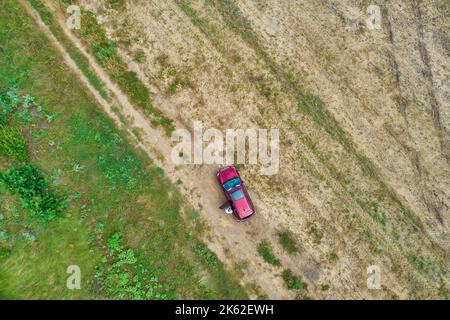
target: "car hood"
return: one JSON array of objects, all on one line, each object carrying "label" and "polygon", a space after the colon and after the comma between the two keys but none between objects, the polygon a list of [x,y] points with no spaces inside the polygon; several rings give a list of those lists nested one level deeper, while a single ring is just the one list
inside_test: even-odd
[{"label": "car hood", "polygon": [[218,175],[220,183],[222,184],[229,180],[234,178],[239,177],[236,170],[232,167],[228,167],[224,169],[219,171]]}]

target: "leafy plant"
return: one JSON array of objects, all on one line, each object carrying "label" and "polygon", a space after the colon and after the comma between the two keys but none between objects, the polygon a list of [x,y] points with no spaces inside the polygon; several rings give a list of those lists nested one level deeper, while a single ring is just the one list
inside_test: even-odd
[{"label": "leafy plant", "polygon": [[99,60],[102,64],[105,60],[105,59],[110,58],[116,55],[117,49],[116,43],[110,40],[105,40],[105,41],[99,44],[94,43],[91,47],[95,55]]},{"label": "leafy plant", "polygon": [[288,289],[291,290],[300,290],[307,289],[307,284],[303,281],[301,277],[297,276],[294,275],[290,269],[283,270],[282,277],[286,284]]},{"label": "leafy plant", "polygon": [[44,179],[39,170],[39,169],[32,165],[26,165],[9,170],[5,173],[0,173],[0,179],[7,187],[12,192],[17,193],[22,197],[23,206],[33,212],[35,216],[44,221],[50,221],[57,217],[66,207],[65,199],[59,198],[49,190],[48,181]]},{"label": "leafy plant", "polygon": [[102,287],[108,297],[115,299],[133,299],[137,300],[150,299],[166,299],[175,298],[175,292],[168,291],[159,281],[157,277],[149,272],[137,258],[134,250],[130,248],[125,248],[121,243],[121,237],[120,233],[113,233],[107,241],[107,253],[103,256],[101,265],[97,265],[97,271],[96,276],[99,287]]},{"label": "leafy plant", "polygon": [[6,94],[6,97],[3,97],[1,101],[2,106],[2,110],[4,114],[9,115],[7,114],[12,114],[17,108],[21,100],[18,87],[16,86],[10,86]]}]

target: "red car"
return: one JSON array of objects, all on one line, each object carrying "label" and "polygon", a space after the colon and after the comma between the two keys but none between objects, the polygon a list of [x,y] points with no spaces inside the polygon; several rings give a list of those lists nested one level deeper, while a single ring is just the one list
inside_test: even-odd
[{"label": "red car", "polygon": [[248,219],[253,216],[256,212],[254,208],[253,204],[236,168],[232,166],[228,166],[220,169],[217,174],[218,181],[222,188],[227,198],[229,205],[225,208],[233,212],[235,216],[239,221],[243,221]]}]

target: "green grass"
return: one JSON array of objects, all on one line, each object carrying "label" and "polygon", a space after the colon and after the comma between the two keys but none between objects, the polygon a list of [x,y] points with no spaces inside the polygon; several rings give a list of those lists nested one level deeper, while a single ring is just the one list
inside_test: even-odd
[{"label": "green grass", "polygon": [[[0,227],[0,289],[0,298],[37,299],[76,299],[142,297],[144,293],[152,298],[247,298],[246,294],[233,274],[226,270],[218,259],[204,247],[199,251],[192,244],[202,245],[197,231],[189,228],[180,213],[192,211],[176,188],[165,176],[163,171],[153,165],[151,160],[130,146],[124,136],[99,109],[92,98],[44,37],[37,27],[15,1],[7,0],[0,14],[0,47],[4,50],[0,57],[0,92],[6,92],[13,83],[22,94],[34,97],[36,110],[44,110],[43,115],[31,111],[28,125],[21,127],[29,146],[30,162],[36,166],[51,186],[67,195],[67,206],[60,218],[43,225],[31,218],[29,209],[23,207],[19,196],[6,192],[4,187],[0,188],[0,212],[3,218]],[[82,277],[81,291],[66,289],[67,269],[68,265],[79,265]],[[109,241],[118,231],[121,235],[119,244],[124,250],[117,252],[117,246],[111,247]],[[0,170],[5,171],[13,167],[14,161],[1,157]],[[127,273],[138,277],[126,283],[123,274]],[[98,285],[108,280],[111,290]],[[156,286],[150,296],[148,290],[151,283]],[[192,225],[202,222],[192,217]],[[20,120],[14,119],[14,125],[20,124]],[[95,277],[103,269],[104,273]],[[116,252],[110,255],[111,248]]]},{"label": "green grass", "polygon": [[281,263],[277,257],[273,254],[272,248],[269,242],[265,240],[266,241],[263,241],[259,244],[257,249],[258,253],[264,260],[265,261],[270,264],[277,267],[281,265]]},{"label": "green grass", "polygon": [[[212,285],[217,291],[225,293],[229,297],[233,299],[248,298],[246,292],[239,286],[237,282],[228,281],[227,277],[227,273],[222,264],[214,253],[203,243],[198,242],[194,244],[194,252],[196,256],[209,271],[213,276],[212,281]],[[212,296],[208,294],[207,298],[212,298]]]},{"label": "green grass", "polygon": [[382,212],[380,211],[379,206],[377,202],[366,202],[362,200],[358,199],[357,201],[360,207],[364,209],[367,213],[368,212],[372,219],[378,223],[383,226],[386,226],[386,221],[384,216]]},{"label": "green grass", "polygon": [[277,233],[277,234],[280,245],[290,254],[294,254],[298,252],[298,247],[296,242],[291,233],[287,231],[281,231]]},{"label": "green grass", "polygon": [[224,48],[220,38],[220,33],[216,26],[206,19],[199,16],[196,10],[193,9],[190,4],[190,1],[184,0],[175,0],[178,6],[190,17],[193,24],[201,31],[208,36],[209,40],[212,41],[215,46],[219,47],[223,50]]},{"label": "green grass", "polygon": [[91,68],[88,60],[71,42],[65,35],[58,25],[51,13],[40,0],[31,0],[30,3],[33,7],[39,14],[44,22],[49,28],[53,34],[64,46],[66,50],[88,80],[93,87],[99,92],[101,96],[107,100],[111,99],[110,98],[105,89],[103,82],[99,79],[95,73]]},{"label": "green grass", "polygon": [[9,157],[21,162],[28,160],[28,149],[27,143],[24,139],[20,130],[12,126],[0,124],[0,156]]},{"label": "green grass", "polygon": [[52,24],[54,20],[53,17],[52,13],[48,10],[47,9],[43,3],[39,0],[28,0],[28,1],[39,14],[45,24],[50,25]]},{"label": "green grass", "polygon": [[422,273],[426,273],[430,271],[430,267],[431,267],[428,261],[423,257],[417,254],[410,254],[409,258],[411,263],[418,271]]}]

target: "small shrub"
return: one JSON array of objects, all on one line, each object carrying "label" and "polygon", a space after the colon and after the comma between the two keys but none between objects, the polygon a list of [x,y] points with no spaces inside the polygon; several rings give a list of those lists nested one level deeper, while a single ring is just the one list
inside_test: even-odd
[{"label": "small shrub", "polygon": [[300,290],[307,289],[307,285],[301,278],[301,277],[293,275],[292,271],[289,269],[287,269],[283,271],[282,276],[289,290]]},{"label": "small shrub", "polygon": [[278,258],[273,254],[272,249],[268,241],[264,241],[259,244],[257,250],[260,256],[268,263],[274,266],[280,266],[281,264]]},{"label": "small shrub", "polygon": [[242,58],[238,55],[233,55],[232,58],[233,63],[235,64],[239,64],[242,60]]},{"label": "small shrub", "polygon": [[49,190],[48,181],[44,179],[38,168],[32,165],[27,165],[16,168],[10,170],[5,173],[0,173],[0,179],[7,187],[12,192],[17,193],[22,197],[23,206],[31,211],[37,217],[43,221],[49,221],[55,218],[66,208],[65,199],[59,198]]}]

